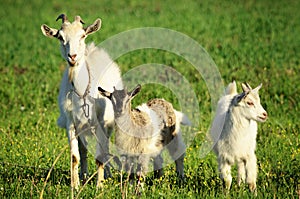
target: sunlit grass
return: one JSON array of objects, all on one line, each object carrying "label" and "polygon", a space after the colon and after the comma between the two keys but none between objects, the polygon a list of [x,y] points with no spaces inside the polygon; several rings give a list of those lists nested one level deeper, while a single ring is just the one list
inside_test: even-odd
[{"label": "sunlit grass", "polygon": [[[1,37],[0,48],[0,111],[0,198],[38,198],[42,191],[48,174],[53,163],[60,153],[62,154],[47,180],[43,195],[44,198],[70,198],[69,151],[63,149],[68,145],[65,130],[57,128],[56,121],[58,114],[57,98],[59,85],[65,64],[60,55],[58,41],[45,38],[40,31],[40,25],[45,23],[52,27],[59,28],[60,24],[54,20],[60,13],[65,13],[71,18],[79,13],[87,24],[100,17],[103,23],[102,29],[89,37],[86,41],[98,43],[120,32],[140,27],[162,27],[172,29],[185,34],[192,38],[205,48],[217,65],[226,84],[235,78],[238,83],[247,81],[252,85],[257,85],[262,81],[261,100],[270,117],[266,123],[260,125],[257,139],[258,177],[258,198],[298,198],[300,187],[300,174],[299,170],[300,154],[299,118],[300,80],[299,54],[300,50],[300,26],[299,1],[200,1],[130,1],[86,1],[82,2],[42,1],[33,0],[29,3],[26,1],[13,0],[3,2],[0,11],[1,20],[0,33]],[[186,178],[184,184],[177,184],[174,164],[166,166],[164,178],[154,180],[152,172],[147,176],[143,191],[140,196],[135,195],[135,189],[126,180],[126,175],[113,170],[113,177],[105,182],[104,190],[96,190],[94,178],[75,198],[120,198],[124,196],[132,198],[253,198],[246,185],[238,188],[235,177],[229,194],[225,192],[217,172],[217,163],[214,153],[209,153],[201,158],[201,147],[206,137],[211,120],[211,99],[204,80],[186,60],[174,54],[154,49],[142,49],[125,55],[116,60],[120,66],[123,73],[139,65],[149,63],[158,63],[173,67],[189,81],[197,96],[200,114],[199,125],[192,130],[197,133],[192,143],[188,146],[185,161]],[[170,91],[162,86],[152,87],[148,84],[135,99],[134,104],[139,104],[153,97],[163,97],[171,101],[178,107],[178,101]],[[92,174],[95,170],[93,155],[89,154],[89,169]]]}]

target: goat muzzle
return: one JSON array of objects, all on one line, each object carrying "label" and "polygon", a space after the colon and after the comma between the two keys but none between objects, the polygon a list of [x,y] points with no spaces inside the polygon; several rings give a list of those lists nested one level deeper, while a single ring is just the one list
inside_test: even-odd
[{"label": "goat muzzle", "polygon": [[74,67],[75,66],[77,62],[72,60],[73,61],[68,60],[68,63],[70,67]]},{"label": "goat muzzle", "polygon": [[68,60],[67,60],[70,66],[75,66],[76,62],[77,62],[76,59],[77,54],[71,54],[73,55],[68,54]]},{"label": "goat muzzle", "polygon": [[265,112],[261,114],[263,115],[258,117],[258,118],[263,121],[263,122],[267,120],[268,116],[267,112]]}]

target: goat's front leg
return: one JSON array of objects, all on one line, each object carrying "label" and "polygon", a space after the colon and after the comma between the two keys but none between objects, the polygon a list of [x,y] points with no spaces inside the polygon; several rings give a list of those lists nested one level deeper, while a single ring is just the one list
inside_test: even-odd
[{"label": "goat's front leg", "polygon": [[237,163],[238,175],[238,179],[237,181],[239,186],[243,183],[245,182],[246,175],[245,170],[245,166],[246,162],[245,159],[239,159]]},{"label": "goat's front leg", "polygon": [[246,161],[246,181],[249,186],[249,188],[251,192],[255,192],[256,191],[256,187],[257,169],[257,160],[255,155],[254,153],[250,155],[249,155],[247,160]]},{"label": "goat's front leg", "polygon": [[74,124],[69,124],[68,127],[67,132],[69,140],[70,147],[71,165],[71,187],[77,189],[78,189],[79,185],[79,178],[78,169],[80,158],[80,156],[78,146],[78,141],[76,135],[75,127]]},{"label": "goat's front leg", "polygon": [[145,175],[147,174],[148,170],[148,166],[150,158],[147,154],[143,154],[139,156],[137,162],[138,162],[137,169],[137,175],[138,181],[137,179],[137,184],[135,192],[139,195],[142,192],[139,190],[143,190],[144,183],[145,179]]},{"label": "goat's front leg", "polygon": [[224,181],[226,189],[229,190],[231,186],[232,180],[231,169],[231,165],[230,161],[222,157],[218,157],[218,161],[220,174],[221,179]]},{"label": "goat's front leg", "polygon": [[124,170],[129,175],[128,177],[131,185],[133,184],[135,177],[135,172],[134,163],[135,157],[123,155],[122,154],[120,160],[121,158],[122,167],[122,171]]},{"label": "goat's front leg", "polygon": [[148,171],[148,166],[150,158],[148,155],[140,155],[138,158],[137,173],[138,181],[140,182],[144,176]]},{"label": "goat's front leg", "polygon": [[88,179],[88,172],[87,155],[87,143],[85,137],[82,136],[78,138],[79,149],[80,157],[80,180],[81,178],[83,185]]}]

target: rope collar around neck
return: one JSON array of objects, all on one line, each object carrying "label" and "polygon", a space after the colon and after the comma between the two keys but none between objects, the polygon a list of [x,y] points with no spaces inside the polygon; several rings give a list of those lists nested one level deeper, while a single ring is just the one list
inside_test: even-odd
[{"label": "rope collar around neck", "polygon": [[71,83],[73,88],[72,90],[78,97],[82,98],[84,103],[83,103],[82,107],[81,107],[83,111],[86,118],[90,117],[89,116],[89,104],[86,102],[86,98],[90,92],[91,84],[91,78],[90,69],[87,62],[85,62],[86,64],[86,66],[88,74],[88,84],[83,95],[80,95],[76,90],[73,80],[72,81]]}]

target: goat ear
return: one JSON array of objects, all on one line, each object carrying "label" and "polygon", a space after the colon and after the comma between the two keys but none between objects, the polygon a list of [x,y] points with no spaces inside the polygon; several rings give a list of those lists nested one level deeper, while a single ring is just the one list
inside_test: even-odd
[{"label": "goat ear", "polygon": [[249,84],[245,82],[246,83],[242,83],[242,88],[244,92],[248,92],[253,89],[251,87]]},{"label": "goat ear", "polygon": [[58,30],[53,28],[51,28],[45,24],[43,24],[42,26],[41,24],[41,29],[43,34],[48,37],[53,38],[51,37],[56,37],[58,32]]},{"label": "goat ear", "polygon": [[102,96],[106,97],[110,99],[111,99],[111,95],[113,95],[109,92],[104,90],[103,88],[99,87],[98,86],[98,90]]},{"label": "goat ear", "polygon": [[255,88],[251,91],[258,93],[259,89],[262,87],[262,83],[260,84]]},{"label": "goat ear", "polygon": [[141,88],[141,86],[139,83],[132,91],[128,93],[131,98],[135,97],[135,95],[136,95],[140,92]]},{"label": "goat ear", "polygon": [[93,24],[88,26],[88,27],[85,28],[85,31],[86,35],[92,34],[93,33],[99,30],[101,26],[101,19],[98,18]]}]

